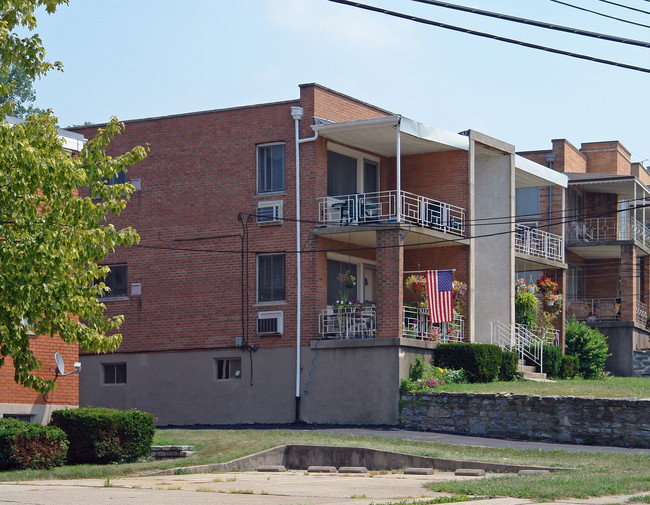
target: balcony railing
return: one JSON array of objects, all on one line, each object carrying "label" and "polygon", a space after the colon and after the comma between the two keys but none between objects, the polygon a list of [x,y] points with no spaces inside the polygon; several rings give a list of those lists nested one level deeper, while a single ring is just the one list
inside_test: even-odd
[{"label": "balcony railing", "polygon": [[445,342],[462,342],[464,334],[464,317],[454,313],[454,321],[449,323],[431,323],[429,317],[429,311],[427,307],[414,308],[416,307],[403,306],[404,319],[403,334],[404,338],[411,338],[423,340]]},{"label": "balcony railing", "polygon": [[319,315],[319,333],[321,338],[338,339],[347,339],[374,338],[376,329],[376,312],[374,307],[365,307],[360,309],[352,307],[346,307],[341,309],[333,308],[323,309]]},{"label": "balcony railing", "polygon": [[589,218],[574,222],[568,223],[567,240],[574,242],[592,243],[602,241],[633,240],[643,243],[646,247],[650,247],[650,227],[644,225],[643,223],[632,217],[622,215],[618,218],[613,217]]},{"label": "balcony railing", "polygon": [[562,237],[546,231],[516,223],[515,244],[515,251],[520,253],[557,261],[564,262],[564,242]]},{"label": "balcony railing", "polygon": [[[567,320],[575,316],[575,320],[592,322],[605,321],[615,321],[621,319],[621,301],[617,298],[593,298],[589,299],[570,299],[567,306]],[[637,299],[635,310],[635,321],[639,324],[645,326],[648,318],[648,305]]]},{"label": "balcony railing", "polygon": [[[330,196],[319,199],[319,221],[326,226],[337,226],[360,225],[372,223],[388,223],[397,221],[397,201],[398,195],[396,191],[383,191],[370,193]],[[459,236],[465,236],[465,209],[459,207],[411,193],[402,191],[400,195],[401,201],[400,221],[405,222]]]}]

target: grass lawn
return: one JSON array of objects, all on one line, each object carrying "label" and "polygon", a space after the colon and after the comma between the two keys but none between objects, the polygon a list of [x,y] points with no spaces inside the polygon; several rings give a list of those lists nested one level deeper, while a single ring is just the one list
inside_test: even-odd
[{"label": "grass lawn", "polygon": [[364,437],[324,434],[309,432],[292,432],[249,430],[158,430],[154,440],[154,445],[177,444],[194,445],[199,453],[189,459],[160,462],[154,461],[120,465],[82,465],[49,470],[0,472],[0,481],[13,481],[33,479],[107,478],[155,471],[159,469],[227,461],[283,444],[307,444],[366,447],[443,458],[526,464],[574,468],[576,470],[545,475],[522,476],[506,475],[502,477],[462,482],[434,483],[429,485],[433,490],[475,495],[506,496],[539,499],[557,499],[567,497],[581,497],[650,492],[650,454],[621,454],[573,453],[557,451],[480,448],[399,440],[377,437]]},{"label": "grass lawn", "polygon": [[475,393],[491,393],[508,392],[516,394],[541,395],[546,396],[556,395],[561,396],[593,396],[599,398],[650,398],[650,379],[646,378],[618,377],[610,377],[603,380],[585,380],[581,379],[561,380],[553,382],[516,381],[512,382],[496,382],[481,384],[448,384],[439,389],[448,392]]}]

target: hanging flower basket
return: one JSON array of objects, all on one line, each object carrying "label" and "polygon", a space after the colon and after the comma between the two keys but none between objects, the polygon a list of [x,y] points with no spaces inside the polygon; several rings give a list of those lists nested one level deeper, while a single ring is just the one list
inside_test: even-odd
[{"label": "hanging flower basket", "polygon": [[352,288],[356,286],[356,277],[352,273],[350,269],[345,272],[337,274],[337,280],[347,288]]},{"label": "hanging flower basket", "polygon": [[421,275],[410,275],[405,282],[405,287],[411,291],[417,293],[421,293],[426,287],[426,278]]}]

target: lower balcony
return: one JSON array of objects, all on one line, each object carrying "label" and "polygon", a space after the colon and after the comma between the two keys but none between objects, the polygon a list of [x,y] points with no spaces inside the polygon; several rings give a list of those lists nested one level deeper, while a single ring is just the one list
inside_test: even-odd
[{"label": "lower balcony", "polygon": [[567,241],[587,244],[601,242],[608,242],[630,240],[635,240],[647,247],[650,247],[650,227],[645,225],[640,221],[632,217],[619,216],[621,217],[611,217],[589,218],[574,222],[568,223],[567,230]]},{"label": "lower balcony", "polygon": [[[574,318],[579,321],[584,321],[594,323],[601,321],[617,321],[621,319],[621,300],[617,297],[609,298],[590,298],[572,299],[568,301],[567,310],[567,319]],[[638,301],[636,303],[635,322],[645,326],[648,318],[648,305]]]},{"label": "lower balcony", "polygon": [[[321,310],[319,317],[319,337],[325,339],[359,339],[374,338],[376,334],[376,309],[372,307],[355,308],[351,307],[344,307],[340,309],[334,307]],[[447,323],[430,323],[428,308],[424,307],[419,308],[403,306],[403,324],[402,337],[435,342],[463,342],[465,321],[463,316],[456,314],[453,322]]]}]

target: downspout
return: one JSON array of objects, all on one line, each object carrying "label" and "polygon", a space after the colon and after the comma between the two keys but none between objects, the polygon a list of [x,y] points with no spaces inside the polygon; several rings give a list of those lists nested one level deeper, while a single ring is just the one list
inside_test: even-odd
[{"label": "downspout", "polygon": [[296,250],[297,254],[296,271],[296,294],[297,298],[296,317],[296,375],[295,404],[295,422],[300,422],[301,377],[301,230],[300,197],[300,144],[305,142],[314,141],[318,138],[318,131],[313,137],[302,139],[299,138],[299,131],[300,121],[303,115],[303,108],[298,106],[291,106],[291,112],[295,126],[295,155],[296,177]]},{"label": "downspout", "polygon": [[400,137],[401,125],[401,116],[399,116],[398,119],[396,131],[396,191],[397,195],[396,210],[396,222],[401,223],[402,202],[401,187],[401,141]]}]

